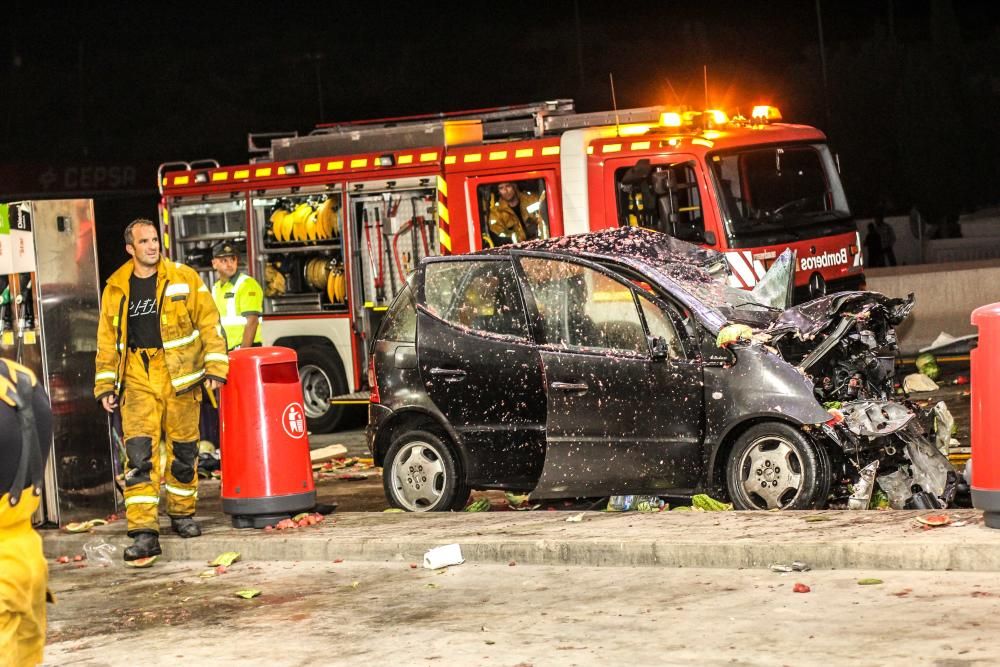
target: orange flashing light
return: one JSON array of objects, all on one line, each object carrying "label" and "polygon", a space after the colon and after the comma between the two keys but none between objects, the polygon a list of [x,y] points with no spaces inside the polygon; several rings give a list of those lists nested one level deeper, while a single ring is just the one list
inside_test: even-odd
[{"label": "orange flashing light", "polygon": [[648,133],[650,129],[650,125],[625,125],[620,127],[618,132],[619,136],[639,136]]},{"label": "orange flashing light", "polygon": [[664,127],[674,127],[678,128],[682,126],[682,119],[680,114],[676,112],[662,112],[660,118],[660,125]]},{"label": "orange flashing light", "polygon": [[753,107],[751,116],[756,121],[764,122],[781,121],[782,117],[780,110],[776,107],[768,105],[758,105]]},{"label": "orange flashing light", "polygon": [[729,121],[728,117],[726,113],[722,111],[717,109],[709,110],[705,112],[709,117],[714,125],[725,125]]}]

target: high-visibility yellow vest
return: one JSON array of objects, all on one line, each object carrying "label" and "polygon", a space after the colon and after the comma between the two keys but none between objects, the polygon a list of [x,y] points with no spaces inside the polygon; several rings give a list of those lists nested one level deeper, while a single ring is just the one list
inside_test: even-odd
[{"label": "high-visibility yellow vest", "polygon": [[[228,349],[233,350],[241,345],[248,316],[255,315],[259,317],[262,315],[263,291],[259,283],[247,274],[240,272],[227,281],[218,281],[213,285],[212,296],[221,316],[220,322],[225,332]],[[262,343],[262,334],[259,322],[254,338],[255,343]]]}]

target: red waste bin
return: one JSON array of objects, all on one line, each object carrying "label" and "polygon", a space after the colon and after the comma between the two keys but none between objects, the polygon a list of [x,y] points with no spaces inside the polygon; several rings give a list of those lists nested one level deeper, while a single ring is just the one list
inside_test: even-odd
[{"label": "red waste bin", "polygon": [[1000,302],[975,309],[972,314],[971,323],[979,328],[979,339],[977,347],[971,351],[971,456],[972,474],[970,483],[974,507],[984,511],[985,524],[992,528],[1000,528]]},{"label": "red waste bin", "polygon": [[230,353],[229,377],[221,391],[220,414],[220,436],[222,479],[222,509],[232,517],[234,526],[259,528],[273,524],[296,513],[314,508],[316,502],[302,394],[295,350],[281,347],[261,347],[236,350]]}]

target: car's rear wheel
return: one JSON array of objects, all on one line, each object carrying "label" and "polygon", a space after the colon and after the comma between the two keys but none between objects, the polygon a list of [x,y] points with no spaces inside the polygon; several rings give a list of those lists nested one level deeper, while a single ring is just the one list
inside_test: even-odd
[{"label": "car's rear wheel", "polygon": [[751,427],[739,437],[730,453],[726,469],[727,488],[736,509],[758,510],[777,509],[811,509],[825,505],[831,484],[831,466],[827,451],[794,427],[780,422],[768,422]]},{"label": "car's rear wheel", "polygon": [[387,499],[392,506],[414,512],[446,511],[463,508],[469,497],[469,488],[462,477],[457,459],[446,442],[436,434],[426,431],[418,430],[408,432],[395,439],[387,452],[383,469],[383,484]]}]

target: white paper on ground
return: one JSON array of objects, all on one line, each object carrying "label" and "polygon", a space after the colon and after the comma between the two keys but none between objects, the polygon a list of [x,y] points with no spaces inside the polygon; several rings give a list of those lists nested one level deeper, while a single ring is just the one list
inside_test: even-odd
[{"label": "white paper on ground", "polygon": [[429,569],[437,569],[448,566],[460,564],[464,562],[459,544],[450,544],[430,549],[424,554],[423,567]]}]

